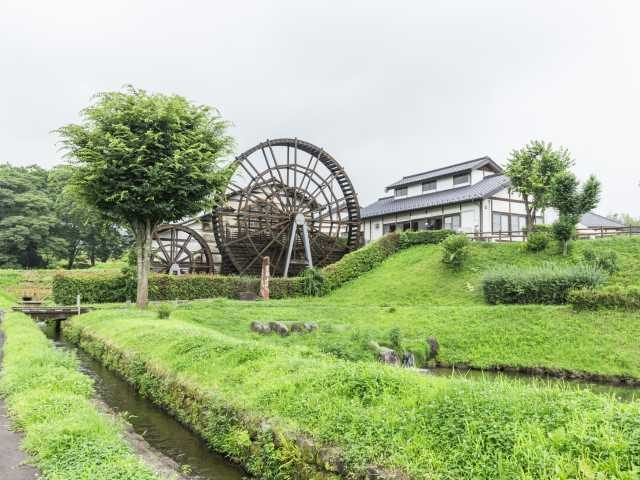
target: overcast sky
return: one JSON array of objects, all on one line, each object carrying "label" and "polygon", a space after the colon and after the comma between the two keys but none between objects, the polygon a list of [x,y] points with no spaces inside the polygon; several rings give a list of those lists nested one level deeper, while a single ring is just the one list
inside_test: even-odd
[{"label": "overcast sky", "polygon": [[504,165],[510,151],[535,138],[568,147],[576,159],[576,172],[581,179],[594,172],[605,186],[599,212],[625,211],[640,216],[640,165],[638,155],[640,103],[640,1],[635,0],[499,1],[274,1],[65,1],[0,0],[0,162],[49,166],[62,162],[51,130],[76,120],[95,92],[118,89],[127,83],[152,91],[181,94],[198,103],[216,106],[233,125],[238,153],[267,138],[298,137],[321,146],[343,164],[356,187],[363,206],[384,194],[384,186],[402,176],[485,155]]}]

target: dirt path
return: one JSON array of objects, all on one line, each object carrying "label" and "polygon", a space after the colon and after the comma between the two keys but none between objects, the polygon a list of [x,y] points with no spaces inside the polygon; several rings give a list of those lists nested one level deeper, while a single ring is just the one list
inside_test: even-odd
[{"label": "dirt path", "polygon": [[[37,470],[30,466],[23,464],[27,459],[26,454],[20,450],[19,446],[22,438],[21,435],[10,430],[10,421],[6,414],[5,402],[0,398],[0,479],[5,480],[27,480],[41,477]],[[2,359],[2,346],[4,342],[4,335],[0,331],[0,363]]]}]

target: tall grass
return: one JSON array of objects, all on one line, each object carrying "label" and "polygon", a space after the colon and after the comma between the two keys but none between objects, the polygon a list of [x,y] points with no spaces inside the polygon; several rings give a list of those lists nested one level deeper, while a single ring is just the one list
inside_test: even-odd
[{"label": "tall grass", "polygon": [[159,478],[134,455],[122,435],[122,425],[98,412],[91,400],[93,389],[92,380],[78,371],[78,360],[71,354],[56,350],[32,321],[22,314],[8,314],[2,325],[6,338],[0,392],[6,399],[9,412],[16,427],[25,433],[23,447],[31,456],[33,464],[38,467],[46,478],[54,479],[119,480],[151,480]]},{"label": "tall grass", "polygon": [[[565,388],[540,385],[529,386],[516,382],[490,382],[435,378],[370,362],[346,362],[299,347],[286,348],[238,339],[175,319],[160,322],[147,312],[123,318],[96,311],[72,322],[71,336],[87,344],[94,354],[111,363],[154,399],[166,399],[167,385],[179,390],[184,384],[229,405],[196,416],[183,415],[187,422],[205,422],[203,431],[212,445],[228,449],[230,433],[217,430],[241,410],[251,423],[231,430],[233,437],[254,438],[247,433],[262,420],[285,430],[309,435],[318,447],[337,448],[346,465],[342,476],[360,478],[371,464],[406,475],[392,478],[470,479],[512,479],[585,478],[588,471],[596,478],[632,478],[640,467],[640,401],[623,404],[611,398]],[[275,465],[260,464],[259,478],[297,478],[279,476],[278,456],[270,456]],[[164,373],[164,381],[149,376],[148,369]],[[118,358],[132,359],[125,368]],[[293,459],[305,452],[291,453]]]}]

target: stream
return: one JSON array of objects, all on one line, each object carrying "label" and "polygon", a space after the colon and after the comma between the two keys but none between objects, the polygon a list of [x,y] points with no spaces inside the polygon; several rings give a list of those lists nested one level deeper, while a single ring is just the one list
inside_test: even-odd
[{"label": "stream", "polygon": [[66,341],[55,330],[54,326],[43,323],[39,323],[45,334],[52,339],[57,347],[75,352],[80,362],[80,370],[94,380],[96,395],[115,413],[127,413],[126,418],[136,433],[142,436],[151,447],[181,465],[187,466],[189,474],[182,474],[191,480],[240,480],[248,477],[242,469],[209,449],[201,438],[151,402],[151,401],[140,396],[131,385],[90,356],[85,351]]}]

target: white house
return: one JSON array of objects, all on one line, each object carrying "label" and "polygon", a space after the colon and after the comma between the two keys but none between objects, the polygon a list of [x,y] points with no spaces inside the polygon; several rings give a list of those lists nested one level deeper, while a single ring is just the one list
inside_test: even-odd
[{"label": "white house", "polygon": [[[377,239],[385,233],[393,231],[436,229],[450,229],[462,232],[487,235],[508,232],[521,232],[526,226],[526,212],[521,196],[509,189],[510,184],[501,167],[488,156],[404,177],[386,187],[386,191],[393,193],[363,208],[361,213],[365,242]],[[539,213],[535,223],[550,223],[555,220],[556,214],[551,209]]]}]

